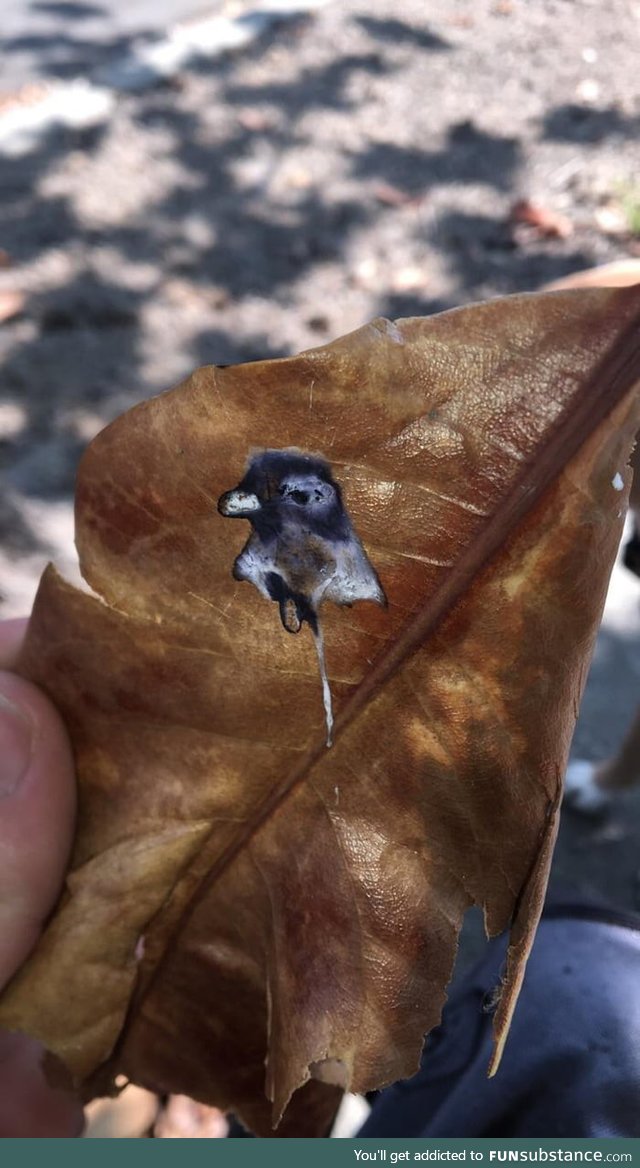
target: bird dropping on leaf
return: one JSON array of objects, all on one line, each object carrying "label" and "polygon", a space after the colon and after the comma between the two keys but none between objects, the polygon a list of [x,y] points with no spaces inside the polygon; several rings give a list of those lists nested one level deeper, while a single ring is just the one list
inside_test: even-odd
[{"label": "bird dropping on leaf", "polygon": [[233,566],[234,579],[251,582],[264,597],[278,603],[283,626],[290,633],[297,634],[306,620],[314,637],[322,684],[327,731],[327,746],[331,745],[333,719],[331,695],[326,667],[319,609],[324,600],[349,606],[358,600],[372,600],[384,605],[386,598],[378,577],[365,552],[343,504],[341,491],[325,459],[294,449],[260,451],[250,458],[245,475],[238,486],[222,495],[218,503],[219,512],[225,517],[249,519],[253,531]]}]

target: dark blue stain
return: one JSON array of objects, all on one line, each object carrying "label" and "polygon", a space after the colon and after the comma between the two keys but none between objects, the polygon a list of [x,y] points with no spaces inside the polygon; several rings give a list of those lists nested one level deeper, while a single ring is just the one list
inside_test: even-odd
[{"label": "dark blue stain", "polygon": [[248,519],[253,532],[234,564],[233,577],[253,583],[262,594],[278,604],[283,625],[288,632],[297,633],[305,622],[318,633],[318,607],[327,598],[340,605],[349,605],[359,599],[369,599],[385,604],[385,598],[379,580],[364,551],[345,509],[339,484],[333,478],[329,464],[323,458],[294,450],[267,450],[252,456],[244,476],[237,486],[220,497],[217,508],[224,517]]},{"label": "dark blue stain", "polygon": [[[328,463],[319,457],[283,451],[268,450],[254,457],[249,464],[246,474],[233,492],[226,492],[219,501],[219,510],[224,514],[224,501],[235,491],[255,495],[261,503],[260,510],[244,517],[249,519],[254,529],[263,539],[281,534],[284,521],[295,516],[297,522],[304,522],[310,531],[325,539],[348,540],[351,533],[350,523],[344,510],[340,487],[333,478]],[[295,484],[312,480],[310,484],[303,488]]]}]

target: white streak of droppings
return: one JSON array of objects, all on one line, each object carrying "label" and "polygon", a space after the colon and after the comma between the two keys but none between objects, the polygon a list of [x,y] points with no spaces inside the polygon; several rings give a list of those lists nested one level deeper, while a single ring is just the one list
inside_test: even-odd
[{"label": "white streak of droppings", "polygon": [[622,491],[624,487],[624,482],[622,476],[617,472],[612,481],[612,485],[616,491]]},{"label": "white streak of droppings", "polygon": [[332,746],[333,715],[331,691],[327,673],[324,649],[324,642],[321,627],[318,619],[318,630],[313,634],[315,644],[321,680],[327,733],[326,744],[328,748]]}]

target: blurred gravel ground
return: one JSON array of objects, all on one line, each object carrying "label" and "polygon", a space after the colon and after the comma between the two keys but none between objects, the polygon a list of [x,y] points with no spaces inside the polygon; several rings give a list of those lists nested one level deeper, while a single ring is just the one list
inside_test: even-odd
[{"label": "blurred gravel ground", "polygon": [[0,74],[0,94],[8,94],[38,78],[69,79],[87,72],[122,54],[130,45],[133,37],[151,38],[177,22],[205,10],[211,12],[230,5],[229,0],[153,0],[75,0],[2,0],[2,19],[0,23],[0,53],[3,59]]},{"label": "blurred gravel ground", "polygon": [[[225,363],[286,354],[342,334],[376,315],[425,314],[478,299],[537,287],[574,270],[638,253],[640,102],[638,92],[640,4],[626,0],[451,0],[348,0],[281,24],[244,51],[186,69],[169,83],[119,97],[109,121],[92,129],[52,131],[36,150],[1,158],[0,297],[8,317],[0,328],[0,587],[4,615],[28,611],[42,565],[53,554],[66,569],[72,561],[71,501],[76,460],[88,440],[110,419],[139,400],[168,387],[200,363]],[[638,581],[618,570],[578,732],[577,748],[590,757],[614,748],[639,698],[640,630]],[[638,905],[640,791],[624,797],[607,820],[589,825],[566,816],[556,864],[557,877],[600,890],[622,906]],[[555,233],[509,220],[512,206],[533,199],[556,219]],[[83,33],[70,4],[58,4],[64,44],[71,56]],[[34,52],[34,74],[52,72],[46,39]]]}]

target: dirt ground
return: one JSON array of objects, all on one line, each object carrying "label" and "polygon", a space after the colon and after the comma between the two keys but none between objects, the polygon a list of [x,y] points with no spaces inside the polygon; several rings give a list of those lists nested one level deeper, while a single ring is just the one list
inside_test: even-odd
[{"label": "dirt ground", "polygon": [[[639,253],[640,228],[638,63],[640,6],[627,0],[451,0],[342,0],[301,18],[283,21],[245,50],[186,69],[170,82],[118,97],[112,117],[95,129],[52,131],[36,149],[1,157],[0,293],[24,293],[24,306],[0,326],[2,377],[0,389],[0,588],[4,615],[28,611],[42,566],[52,554],[65,567],[73,557],[71,503],[76,462],[86,442],[110,419],[139,400],[170,386],[198,364],[235,362],[290,353],[333,338],[380,314],[392,317],[427,314],[486,297],[532,289],[577,269]],[[577,752],[593,758],[616,745],[640,690],[640,583],[618,570],[576,741]],[[608,818],[588,823],[566,814],[555,867],[556,878],[597,889],[621,906],[639,908],[640,792],[622,798]],[[534,200],[549,213],[538,226],[513,223],[512,208],[521,200]],[[83,37],[67,3],[61,27],[67,49]],[[34,74],[51,72],[51,54],[45,42],[35,52]]]}]

